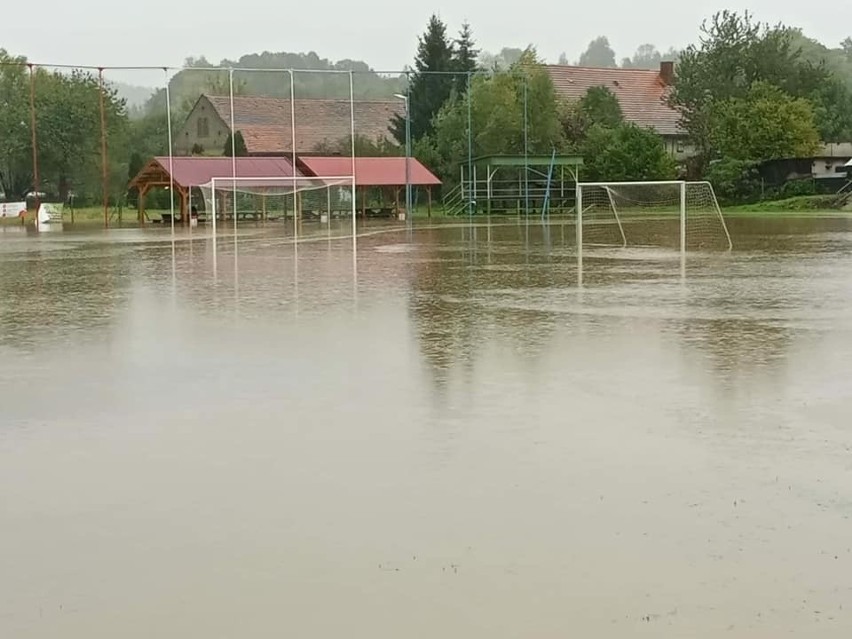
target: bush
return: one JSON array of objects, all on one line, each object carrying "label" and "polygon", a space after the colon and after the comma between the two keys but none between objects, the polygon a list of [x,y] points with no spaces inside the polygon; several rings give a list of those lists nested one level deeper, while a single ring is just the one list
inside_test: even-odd
[{"label": "bush", "polygon": [[624,181],[669,180],[674,178],[677,173],[676,163],[666,150],[662,139],[652,130],[640,128],[633,124],[624,124],[611,128],[595,124],[590,128],[587,137],[580,147],[584,160],[583,174],[585,178],[597,181]]},{"label": "bush", "polygon": [[726,158],[711,163],[705,174],[705,179],[711,183],[720,201],[726,204],[752,202],[761,198],[761,182],[754,163],[749,161]]},{"label": "bush", "polygon": [[810,178],[796,180],[787,182],[779,189],[779,198],[791,198],[801,196],[809,196],[817,194],[817,187],[814,180]]}]

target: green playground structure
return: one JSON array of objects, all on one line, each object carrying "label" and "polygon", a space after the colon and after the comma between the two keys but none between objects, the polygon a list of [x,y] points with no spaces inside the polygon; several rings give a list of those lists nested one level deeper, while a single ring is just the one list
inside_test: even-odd
[{"label": "green playground structure", "polygon": [[559,156],[555,151],[550,155],[494,155],[477,157],[460,165],[460,183],[444,196],[444,208],[447,215],[485,214],[490,215],[521,214],[529,215],[538,214],[544,216],[567,213],[574,210],[576,198],[576,185],[579,181],[583,158],[579,156]]}]

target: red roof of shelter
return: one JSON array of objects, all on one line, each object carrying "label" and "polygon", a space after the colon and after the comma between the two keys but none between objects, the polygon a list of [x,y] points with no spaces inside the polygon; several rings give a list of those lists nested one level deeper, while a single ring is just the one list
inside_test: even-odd
[{"label": "red roof of shelter", "polygon": [[[401,186],[406,184],[406,163],[404,157],[355,157],[355,178],[356,186]],[[330,157],[300,156],[298,160],[303,171],[318,177],[334,177],[352,175],[352,157],[338,156]],[[416,186],[436,186],[441,184],[440,180],[427,168],[415,158],[409,158],[409,183]]]},{"label": "red roof of shelter", "polygon": [[[234,166],[230,157],[176,157],[156,157],[148,163],[132,181],[131,187],[143,182],[155,184],[168,184],[169,180],[170,166],[172,169],[171,176],[176,184],[182,187],[194,187],[208,184],[212,178],[226,178],[234,175]],[[237,157],[236,162],[236,177],[245,178],[292,177],[294,174],[291,159],[284,157]]]},{"label": "red roof of shelter", "polygon": [[680,127],[680,114],[667,103],[670,88],[661,75],[660,71],[631,69],[575,67],[563,65],[546,65],[546,69],[552,80],[558,96],[564,100],[577,101],[584,97],[590,88],[601,86],[608,88],[618,98],[625,120],[644,128],[651,128],[661,135],[673,136],[682,134]]}]

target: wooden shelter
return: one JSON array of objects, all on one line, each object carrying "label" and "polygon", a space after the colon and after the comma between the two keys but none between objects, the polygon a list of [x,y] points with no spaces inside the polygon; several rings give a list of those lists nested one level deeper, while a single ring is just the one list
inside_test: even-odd
[{"label": "wooden shelter", "polygon": [[431,215],[432,201],[432,189],[441,185],[441,180],[415,158],[409,158],[407,167],[405,157],[357,157],[353,160],[351,156],[299,156],[297,160],[297,169],[302,175],[323,178],[351,176],[354,170],[355,185],[362,215],[366,216],[368,211],[375,211],[376,207],[368,206],[369,195],[377,195],[380,203],[378,209],[380,213],[390,213],[390,208],[384,204],[393,203],[395,212],[401,212],[400,200],[404,200],[404,188],[409,184],[413,190],[412,201],[416,202],[416,193],[419,188],[425,190],[429,214]]},{"label": "wooden shelter", "polygon": [[241,178],[271,178],[300,176],[294,170],[291,160],[285,157],[240,157],[235,159],[228,157],[156,157],[146,164],[130,182],[128,187],[137,189],[139,194],[138,219],[140,224],[144,224],[146,217],[145,198],[152,188],[169,188],[174,187],[181,221],[186,224],[189,220],[188,213],[191,189],[209,184],[213,178],[226,178],[234,176]]}]

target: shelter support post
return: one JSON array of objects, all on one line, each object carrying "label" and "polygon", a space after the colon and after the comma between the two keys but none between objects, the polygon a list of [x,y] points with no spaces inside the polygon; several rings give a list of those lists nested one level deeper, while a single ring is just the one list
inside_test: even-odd
[{"label": "shelter support post", "polygon": [[180,199],[180,209],[181,221],[184,226],[189,226],[190,222],[188,212],[188,194],[186,189],[181,187],[177,188]]},{"label": "shelter support post", "polygon": [[143,226],[145,222],[146,200],[146,196],[149,188],[146,184],[139,187],[138,202],[138,223]]}]

